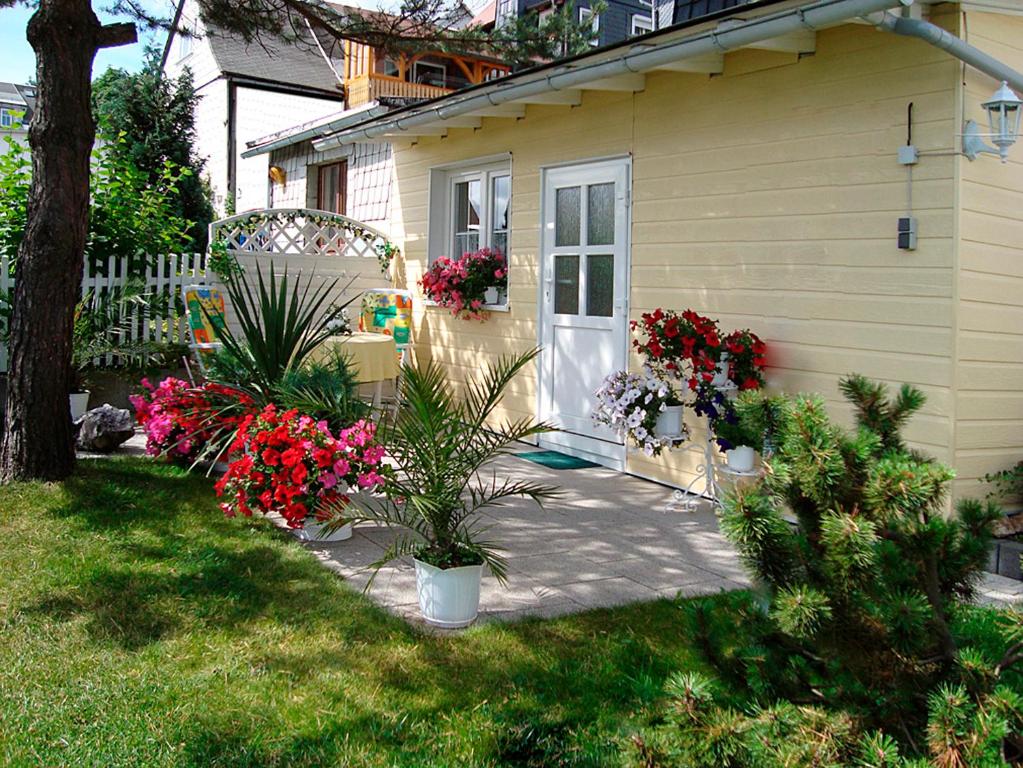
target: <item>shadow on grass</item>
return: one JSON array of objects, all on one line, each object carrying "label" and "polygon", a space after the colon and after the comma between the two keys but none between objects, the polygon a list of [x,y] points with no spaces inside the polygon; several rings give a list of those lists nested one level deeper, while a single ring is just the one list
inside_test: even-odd
[{"label": "shadow on grass", "polygon": [[[418,765],[468,764],[464,760],[438,761],[451,745],[509,766],[597,766],[618,747],[620,722],[658,698],[665,677],[681,665],[693,667],[692,645],[676,604],[666,601],[561,618],[484,626],[449,638],[419,632],[344,586],[295,541],[268,523],[225,520],[214,504],[210,480],[146,462],[114,460],[83,467],[46,512],[68,553],[58,556],[61,570],[18,610],[53,621],[80,623],[90,638],[134,652],[176,637],[186,643],[160,664],[170,688],[180,684],[176,658],[231,652],[237,643],[247,677],[191,710],[187,728],[166,737],[182,745],[189,765],[344,764],[352,755],[390,755],[369,764]],[[301,725],[268,730],[267,722],[289,722],[297,699],[310,718]],[[226,718],[217,707],[236,714],[257,699],[268,715]],[[149,662],[125,658],[125,670]],[[338,672],[344,673],[346,687],[338,687]]]},{"label": "shadow on grass", "polygon": [[[85,627],[93,638],[113,641],[126,650],[135,650],[184,630],[209,628],[238,632],[254,623],[269,620],[278,626],[299,628],[321,618],[324,582],[332,578],[315,563],[299,561],[300,553],[288,546],[290,537],[267,522],[226,520],[214,504],[210,479],[187,474],[178,468],[117,459],[85,467],[63,486],[70,498],[50,512],[85,542],[91,533],[101,535],[103,546],[85,565],[79,564],[59,588],[51,589],[23,608],[24,612],[66,621],[85,617]],[[348,624],[381,623],[372,607],[352,593]]]}]

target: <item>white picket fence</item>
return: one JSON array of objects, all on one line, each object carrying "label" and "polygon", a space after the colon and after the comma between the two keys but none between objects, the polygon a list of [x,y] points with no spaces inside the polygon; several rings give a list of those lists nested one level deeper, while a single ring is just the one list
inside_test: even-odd
[{"label": "white picket fence", "polygon": [[[167,310],[157,313],[149,312],[134,304],[121,305],[123,331],[117,334],[126,342],[146,340],[155,342],[187,344],[190,339],[182,299],[182,285],[207,283],[206,255],[197,253],[187,254],[165,254],[146,258],[144,284],[145,293],[162,298]],[[110,257],[95,265],[86,260],[81,292],[83,297],[91,294],[100,299],[118,300],[132,274],[141,276],[143,266],[134,259]],[[13,298],[14,279],[10,275],[9,264],[6,256],[0,256],[0,294]],[[0,372],[7,371],[8,353],[5,345],[0,341]]]}]

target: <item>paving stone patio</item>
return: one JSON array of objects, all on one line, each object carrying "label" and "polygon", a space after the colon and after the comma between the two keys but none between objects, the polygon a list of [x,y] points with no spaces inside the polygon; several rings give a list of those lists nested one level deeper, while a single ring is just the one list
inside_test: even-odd
[{"label": "paving stone patio", "polygon": [[[665,511],[673,493],[671,488],[602,468],[556,471],[513,457],[504,457],[493,465],[501,475],[559,485],[565,496],[540,510],[530,502],[516,501],[486,514],[492,527],[488,537],[503,544],[510,569],[506,588],[485,575],[481,595],[480,621],[513,620],[530,616],[550,617],[586,610],[679,595],[695,596],[748,587],[749,582],[730,544],[721,536],[711,504],[701,500],[692,511]],[[371,576],[366,567],[380,556],[392,537],[388,530],[359,524],[350,540],[333,544],[310,542],[305,544],[325,565],[362,590]],[[412,562],[405,559],[381,569],[367,594],[378,604],[414,623],[421,623],[415,589],[415,577]],[[984,603],[1023,605],[1023,583],[986,573],[980,599]]]},{"label": "paving stone patio", "polygon": [[[503,475],[558,485],[565,495],[540,510],[530,502],[517,500],[486,515],[493,527],[489,538],[502,543],[510,566],[507,588],[486,576],[482,585],[480,621],[513,620],[530,616],[551,617],[590,609],[676,596],[695,596],[742,588],[750,584],[730,544],[720,535],[711,503],[701,500],[692,511],[665,511],[672,498],[671,488],[602,468],[556,471],[513,456],[494,462],[495,470]],[[323,563],[361,591],[371,577],[368,565],[378,559],[392,538],[388,529],[359,524],[350,540],[337,543],[305,542],[305,546]],[[371,600],[414,623],[420,624],[412,561],[402,560],[380,570],[368,593]],[[978,599],[980,603],[1023,607],[1023,582],[985,573]],[[144,439],[138,433],[122,450],[123,454],[143,455]]]}]

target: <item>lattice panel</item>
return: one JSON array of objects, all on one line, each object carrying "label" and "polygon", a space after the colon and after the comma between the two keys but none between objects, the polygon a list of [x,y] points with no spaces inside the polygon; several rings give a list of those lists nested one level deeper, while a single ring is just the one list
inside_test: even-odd
[{"label": "lattice panel", "polygon": [[210,224],[210,243],[223,242],[229,250],[245,253],[290,255],[314,257],[378,257],[378,249],[389,243],[385,234],[374,228],[344,216],[328,212],[302,209],[268,209],[241,214]]}]

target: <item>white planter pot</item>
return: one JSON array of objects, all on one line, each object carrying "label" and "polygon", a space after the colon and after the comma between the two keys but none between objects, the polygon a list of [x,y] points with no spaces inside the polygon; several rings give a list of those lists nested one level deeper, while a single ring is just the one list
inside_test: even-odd
[{"label": "white planter pot", "polygon": [[414,559],[418,599],[423,618],[430,624],[444,628],[459,628],[471,624],[477,617],[479,606],[482,565],[465,566],[456,568],[442,569]]},{"label": "white planter pot", "polygon": [[659,437],[677,437],[683,433],[683,414],[684,408],[680,405],[674,406],[666,406],[665,410],[660,413],[655,424],[655,434]]},{"label": "white planter pot", "polygon": [[726,459],[728,467],[733,470],[739,472],[749,472],[753,470],[755,459],[755,452],[754,448],[747,446],[739,446],[726,452]]},{"label": "white planter pot", "polygon": [[484,299],[484,303],[488,305],[497,305],[499,302],[499,290],[495,287],[490,287],[485,290]]},{"label": "white planter pot", "polygon": [[80,418],[87,412],[90,393],[88,390],[83,392],[77,392],[69,394],[69,404],[71,417],[72,421],[76,421]]},{"label": "white planter pot", "polygon": [[328,532],[327,525],[314,521],[306,521],[303,528],[297,530],[298,536],[301,540],[313,542],[323,542],[327,543],[344,541],[350,539],[353,533],[351,523],[347,523],[341,526],[332,532]]},{"label": "white planter pot", "polygon": [[729,370],[728,357],[728,352],[722,352],[720,361],[717,364],[714,377],[711,383],[713,387],[723,387],[727,386],[729,382],[728,374]]}]

